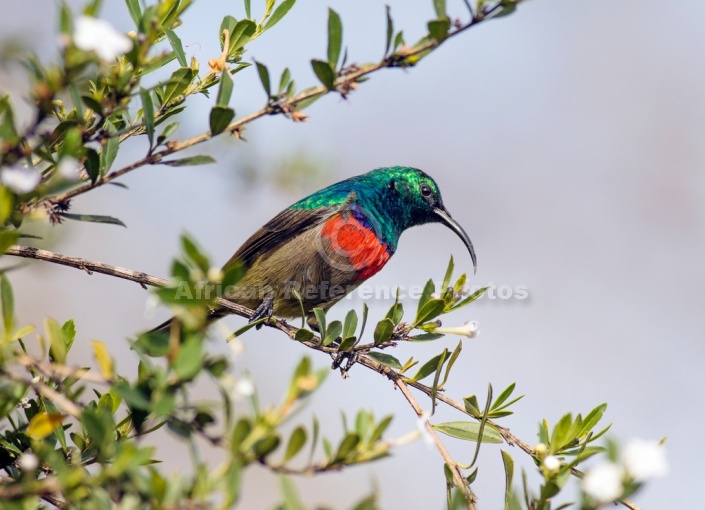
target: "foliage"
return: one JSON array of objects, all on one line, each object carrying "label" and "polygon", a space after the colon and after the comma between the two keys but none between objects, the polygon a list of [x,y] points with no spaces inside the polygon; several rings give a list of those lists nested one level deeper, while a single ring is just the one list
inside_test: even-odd
[{"label": "foliage", "polygon": [[[132,341],[138,375],[129,378],[102,341],[91,342],[96,368],[74,367],[70,357],[75,344],[86,344],[73,320],[45,319],[42,328],[17,323],[9,270],[0,270],[0,298],[3,326],[0,332],[0,459],[2,508],[35,508],[39,503],[72,508],[228,508],[236,503],[244,490],[243,473],[255,463],[281,476],[282,508],[304,508],[292,480],[295,475],[312,475],[373,462],[422,434],[443,453],[448,507],[475,508],[472,486],[480,479],[476,465],[480,446],[501,443],[516,445],[534,461],[543,481],[537,492],[524,485],[521,496],[514,492],[514,459],[500,449],[506,475],[506,508],[548,509],[582,463],[593,455],[614,458],[617,445],[595,445],[608,428],[595,431],[607,407],[603,403],[584,416],[565,414],[552,429],[544,419],[539,426],[539,444],[533,449],[496,422],[514,413],[514,383],[495,397],[490,384],[484,405],[474,393],[458,402],[446,396],[446,384],[463,348],[463,342],[426,360],[399,360],[387,351],[401,342],[433,342],[452,334],[472,338],[477,333],[473,325],[444,329],[439,318],[479,300],[486,289],[469,292],[465,274],[453,280],[453,259],[439,287],[430,279],[410,317],[398,299],[382,319],[368,326],[368,309],[348,311],[343,321],[328,321],[323,310],[315,310],[318,330],[293,326],[273,319],[244,326],[236,337],[265,322],[306,347],[331,356],[345,375],[353,361],[390,379],[418,413],[420,432],[396,439],[385,435],[393,416],[377,417],[364,409],[343,420],[342,438],[336,442],[321,435],[333,428],[328,424],[295,422],[297,412],[324,382],[329,370],[314,368],[310,357],[302,357],[278,405],[261,406],[252,380],[226,357],[209,353],[206,317],[215,304],[248,318],[253,312],[225,301],[225,290],[241,278],[244,270],[236,264],[220,272],[192,239],[183,236],[180,256],[172,262],[170,282],[149,280],[159,301],[172,309],[177,318],[168,331],[144,333]],[[409,47],[387,9],[386,42],[381,62],[362,66],[347,63],[342,17],[329,8],[325,58],[311,59],[312,72],[321,84],[300,90],[287,67],[277,78],[264,63],[245,61],[249,43],[270,33],[295,5],[295,0],[267,0],[259,17],[248,0],[241,19],[226,15],[218,31],[223,54],[208,61],[206,71],[194,57],[188,61],[177,31],[192,0],[125,1],[135,29],[127,35],[104,30],[99,44],[80,32],[95,25],[102,2],[93,0],[84,5],[81,16],[60,4],[61,53],[57,62],[46,63],[33,56],[26,57],[34,117],[27,128],[18,128],[9,96],[0,97],[0,252],[54,261],[59,257],[19,251],[13,244],[29,235],[22,230],[29,221],[86,221],[125,226],[115,217],[70,212],[72,198],[100,187],[146,165],[186,166],[213,163],[211,156],[173,157],[180,151],[226,133],[242,138],[245,125],[266,115],[283,115],[294,121],[306,121],[305,107],[330,92],[346,98],[373,73],[386,68],[411,68],[452,37],[484,21],[512,14],[520,0],[478,0],[475,7],[466,2],[468,21],[450,17],[444,0],[433,0],[436,17],[428,22],[426,36]],[[166,475],[153,448],[142,439],[166,430],[179,439],[191,454],[191,468],[177,476]],[[257,72],[267,99],[262,111],[240,118],[231,104],[233,85],[240,72]],[[175,139],[179,116],[193,94],[211,95],[214,103],[208,115],[210,131],[187,140]],[[112,166],[123,143],[133,137],[144,141],[145,156],[117,170]],[[438,434],[475,444],[465,465],[448,457]],[[430,424],[437,405],[449,405],[462,414],[462,420]],[[192,398],[195,384],[205,381],[217,389],[218,399],[203,402]],[[222,450],[225,459],[216,467],[199,454],[203,441]],[[630,495],[641,487],[641,481],[625,476],[614,499]],[[377,491],[362,497],[355,509],[377,508]],[[580,505],[592,509],[606,502],[581,492]],[[409,387],[428,398],[431,414],[423,413]],[[147,274],[123,271],[121,277],[144,283]],[[117,276],[117,269],[96,264],[94,270]],[[168,78],[149,85],[148,79],[167,70]],[[86,269],[85,263],[64,259],[63,263]]]}]

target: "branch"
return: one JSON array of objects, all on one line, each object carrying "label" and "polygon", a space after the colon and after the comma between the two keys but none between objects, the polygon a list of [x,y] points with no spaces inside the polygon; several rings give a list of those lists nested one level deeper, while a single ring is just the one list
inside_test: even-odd
[{"label": "branch", "polygon": [[81,409],[75,403],[42,382],[2,370],[3,376],[11,380],[32,388],[38,394],[54,403],[58,408],[74,418],[80,419]]},{"label": "branch", "polygon": [[401,376],[395,373],[392,379],[394,383],[401,391],[419,418],[424,420],[424,426],[432,438],[438,450],[452,474],[454,483],[458,489],[462,492],[467,504],[468,510],[475,510],[476,498],[464,477],[458,465],[452,458],[433,427],[428,420],[424,419],[423,411],[411,393],[408,387]]},{"label": "branch", "polygon": [[24,499],[29,493],[37,496],[52,504],[58,508],[62,509],[66,507],[66,503],[53,495],[59,493],[61,489],[61,485],[54,476],[48,476],[40,480],[33,482],[29,491],[24,485],[18,484],[8,485],[4,483],[0,484],[0,501],[8,501]]},{"label": "branch", "polygon": [[[223,132],[239,133],[245,125],[264,116],[286,114],[296,110],[297,106],[305,101],[334,91],[345,95],[361,78],[386,68],[410,67],[416,64],[411,57],[417,57],[434,50],[450,39],[490,18],[498,6],[494,8],[486,13],[474,16],[467,22],[456,27],[441,41],[432,39],[410,48],[405,47],[392,54],[387,56],[377,63],[362,66],[350,65],[340,70],[332,91],[321,85],[301,92],[295,96],[269,105],[258,111],[230,123]],[[165,157],[211,139],[214,135],[209,131],[186,140],[168,142],[165,148],[144,157],[124,167],[110,173],[94,183],[88,182],[74,189],[59,195],[44,198],[32,206],[37,208],[43,204],[58,204],[108,183],[125,174],[143,166],[161,163]]]},{"label": "branch", "polygon": [[[144,289],[147,285],[161,287],[168,285],[168,280],[137,271],[80,258],[57,254],[46,250],[15,245],[6,249],[6,254],[26,258],[41,260],[79,269],[86,271],[89,275],[95,272],[139,283]],[[407,386],[412,386],[427,395],[431,395],[432,389],[418,382],[404,382],[402,376],[390,368],[377,362],[368,356],[360,355],[356,362],[390,379],[402,392],[418,416],[422,416],[423,412],[409,391]],[[451,468],[456,485],[461,489],[467,487],[457,469],[457,465],[450,457],[429,423],[425,423],[447,465]],[[511,433],[508,429],[497,424],[490,419],[487,423],[497,428],[507,444],[511,446],[515,445],[533,458],[538,456],[529,445]],[[248,308],[218,297],[216,303],[230,312],[245,318],[250,318],[254,312]],[[298,328],[287,324],[284,320],[273,319],[263,324],[281,331],[294,340]],[[338,353],[337,349],[323,346],[315,341],[296,341],[312,349],[333,355]],[[467,415],[462,404],[438,392],[435,398]],[[639,507],[627,499],[618,501],[631,510],[639,510]],[[48,390],[61,398],[65,398],[47,386],[37,383],[42,392]],[[80,411],[71,401],[67,402],[76,408],[73,411],[80,415]],[[573,470],[573,475],[578,477],[582,475],[581,471]],[[472,499],[468,499],[468,505],[475,500],[470,491]],[[61,408],[58,402],[45,394]],[[25,384],[33,385],[29,379]],[[69,414],[73,415],[69,410],[63,409]],[[460,477],[460,484],[455,478]]]}]

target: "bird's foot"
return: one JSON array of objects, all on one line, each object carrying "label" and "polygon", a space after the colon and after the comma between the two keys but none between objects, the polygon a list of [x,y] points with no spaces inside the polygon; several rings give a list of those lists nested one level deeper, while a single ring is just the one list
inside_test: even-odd
[{"label": "bird's foot", "polygon": [[[349,352],[348,350],[344,352],[340,352],[336,354],[331,367],[334,370],[340,367],[341,374],[343,378],[348,378],[349,375],[348,372],[357,361],[358,357],[358,352],[356,351]],[[343,362],[347,359],[347,361],[344,366],[342,366]]]},{"label": "bird's foot", "polygon": [[[273,302],[273,298],[271,295],[267,295],[262,302],[254,312],[249,321],[250,323],[257,321],[261,319],[268,319],[272,317],[274,313]],[[261,329],[263,323],[259,323],[256,327],[257,330]]]}]

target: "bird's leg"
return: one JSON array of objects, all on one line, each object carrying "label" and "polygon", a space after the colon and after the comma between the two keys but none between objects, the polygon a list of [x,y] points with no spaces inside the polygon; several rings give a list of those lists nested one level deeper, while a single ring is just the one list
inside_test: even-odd
[{"label": "bird's leg", "polygon": [[[273,307],[274,303],[273,294],[269,292],[265,297],[261,304],[257,308],[248,322],[253,322],[264,318],[268,319],[272,317],[274,313],[274,309]],[[256,326],[257,331],[262,327],[261,323]]]},{"label": "bird's leg", "polygon": [[[331,366],[333,370],[340,368],[343,378],[348,378],[348,372],[357,361],[358,357],[358,352],[356,351],[349,352],[348,350],[344,352],[338,352],[335,356],[334,360]],[[344,360],[348,359],[345,365],[341,366]]]}]

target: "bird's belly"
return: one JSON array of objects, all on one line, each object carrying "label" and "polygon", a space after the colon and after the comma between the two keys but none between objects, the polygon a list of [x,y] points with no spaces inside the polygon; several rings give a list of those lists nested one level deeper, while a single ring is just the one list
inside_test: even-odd
[{"label": "bird's belly", "polygon": [[274,314],[283,317],[294,317],[300,315],[301,307],[294,291],[300,294],[306,314],[316,307],[327,309],[341,299],[382,268],[391,256],[386,246],[378,240],[374,233],[359,223],[354,217],[338,215],[333,217],[319,227],[305,232],[255,261],[235,288],[231,296],[233,300],[252,309],[256,308],[268,294],[274,298]]}]

